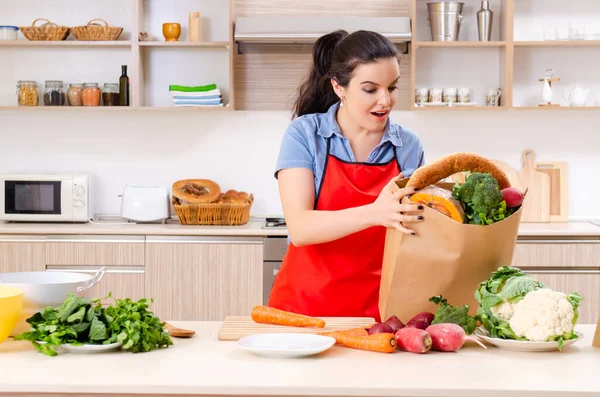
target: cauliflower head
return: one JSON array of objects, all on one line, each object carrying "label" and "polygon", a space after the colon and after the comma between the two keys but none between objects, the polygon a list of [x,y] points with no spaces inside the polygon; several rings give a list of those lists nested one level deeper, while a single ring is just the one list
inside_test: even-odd
[{"label": "cauliflower head", "polygon": [[502,302],[496,305],[491,307],[490,309],[493,315],[505,321],[510,320],[514,313],[514,304],[507,300],[503,300]]},{"label": "cauliflower head", "polygon": [[553,290],[537,279],[515,267],[504,266],[491,273],[489,278],[478,285],[475,296],[479,306],[475,317],[490,334],[494,338],[539,341],[546,341],[555,340],[559,342],[559,349],[563,340],[576,338],[573,330],[578,318],[578,307],[583,298],[577,293],[567,294]]},{"label": "cauliflower head", "polygon": [[517,303],[513,305],[514,312],[509,320],[509,324],[517,337],[526,339],[532,341],[547,341],[556,340],[559,338],[568,339],[572,338],[574,325],[576,317],[576,312],[572,304],[565,293],[545,288],[532,291],[526,294],[524,298]]}]

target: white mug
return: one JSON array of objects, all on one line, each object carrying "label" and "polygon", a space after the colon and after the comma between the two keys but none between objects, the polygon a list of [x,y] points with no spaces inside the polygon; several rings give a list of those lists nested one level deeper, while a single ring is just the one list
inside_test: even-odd
[{"label": "white mug", "polygon": [[429,102],[432,103],[441,103],[442,101],[442,96],[443,90],[440,88],[433,88],[429,90]]},{"label": "white mug", "polygon": [[443,91],[443,102],[446,103],[453,103],[457,102],[457,89],[455,88],[445,88]]},{"label": "white mug", "polygon": [[421,103],[425,103],[429,101],[429,89],[427,88],[416,88],[415,91],[415,103],[419,104]]},{"label": "white mug", "polygon": [[486,106],[498,106],[499,100],[502,94],[500,90],[498,89],[491,89],[486,92]]},{"label": "white mug", "polygon": [[458,91],[457,101],[463,103],[470,103],[471,101],[471,89],[469,88],[460,88]]}]

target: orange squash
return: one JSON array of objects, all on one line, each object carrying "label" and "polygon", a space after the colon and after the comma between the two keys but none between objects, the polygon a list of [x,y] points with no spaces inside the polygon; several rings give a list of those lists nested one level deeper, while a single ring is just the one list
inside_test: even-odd
[{"label": "orange squash", "polygon": [[451,192],[435,185],[432,185],[411,196],[411,201],[423,204],[443,214],[460,223],[464,223],[464,219],[465,217],[463,209],[459,201],[453,198]]}]

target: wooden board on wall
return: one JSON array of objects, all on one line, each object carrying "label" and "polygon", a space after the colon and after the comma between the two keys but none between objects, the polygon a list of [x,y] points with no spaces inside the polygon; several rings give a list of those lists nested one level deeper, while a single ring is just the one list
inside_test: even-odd
[{"label": "wooden board on wall", "polygon": [[[235,55],[235,104],[237,110],[292,110],[298,88],[308,73],[312,60],[312,45],[308,44],[243,44],[240,48],[242,53]],[[234,21],[237,16],[294,16],[330,15],[384,17],[382,16],[410,16],[410,0],[382,0],[372,4],[367,2],[356,0],[332,0],[328,3],[317,0],[307,0],[303,2],[291,2],[287,0],[234,0]],[[396,109],[410,109],[410,55],[401,55],[399,94]],[[404,45],[398,45],[399,52],[404,49]]]}]

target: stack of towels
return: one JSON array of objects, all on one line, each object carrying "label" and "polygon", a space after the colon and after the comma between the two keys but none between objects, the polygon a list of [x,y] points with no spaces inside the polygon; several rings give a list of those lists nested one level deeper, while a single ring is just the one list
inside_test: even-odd
[{"label": "stack of towels", "polygon": [[208,84],[210,85],[197,86],[170,85],[169,90],[173,99],[174,106],[187,106],[210,107],[222,107],[223,105],[221,93],[216,84]]}]

